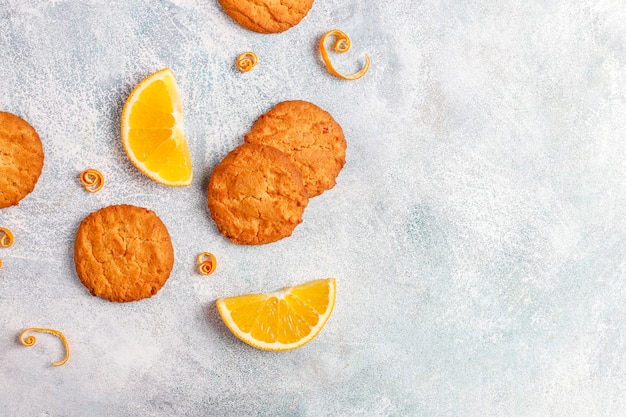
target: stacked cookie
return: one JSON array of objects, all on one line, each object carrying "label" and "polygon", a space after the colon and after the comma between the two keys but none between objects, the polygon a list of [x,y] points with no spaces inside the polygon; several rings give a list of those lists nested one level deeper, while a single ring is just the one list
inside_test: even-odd
[{"label": "stacked cookie", "polygon": [[219,231],[234,243],[250,245],[270,243],[291,235],[296,226],[302,222],[302,215],[310,199],[335,186],[337,176],[345,164],[346,142],[342,129],[329,113],[311,103],[304,101],[286,101],[280,103],[257,119],[249,133],[245,137],[245,143],[230,152],[214,169],[208,188],[208,207]]}]

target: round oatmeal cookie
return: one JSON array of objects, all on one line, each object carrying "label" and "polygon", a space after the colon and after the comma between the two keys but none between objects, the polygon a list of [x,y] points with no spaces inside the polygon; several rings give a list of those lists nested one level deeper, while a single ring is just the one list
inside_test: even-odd
[{"label": "round oatmeal cookie", "polygon": [[168,279],[174,263],[174,252],[170,236],[165,225],[153,211],[130,205],[113,205],[101,209],[88,215],[80,225],[75,239],[74,258],[77,273],[80,279],[93,295],[115,302],[129,302],[151,297],[157,293]]},{"label": "round oatmeal cookie", "polygon": [[227,14],[240,25],[250,30],[261,33],[276,33],[285,31],[296,25],[307,15],[313,4],[314,0],[219,0],[222,7]]},{"label": "round oatmeal cookie", "polygon": [[291,235],[296,226],[302,222],[302,215],[308,203],[308,199],[300,174],[284,153],[272,147],[259,144],[243,144],[229,153],[215,168],[212,174],[208,189],[208,206],[212,217],[221,233],[233,242],[239,244],[253,245],[270,243]]},{"label": "round oatmeal cookie", "polygon": [[346,142],[341,126],[336,122],[330,114],[314,104],[304,101],[285,101],[278,104],[269,111],[259,117],[245,138],[246,143],[259,143],[275,147],[288,155],[294,165],[302,174],[304,183],[309,197],[314,197],[335,186],[337,176],[345,164]]},{"label": "round oatmeal cookie", "polygon": [[43,147],[38,134],[30,124],[21,118],[13,114],[5,112],[0,112],[0,209],[16,205],[27,195],[33,191],[42,171],[44,159]]}]

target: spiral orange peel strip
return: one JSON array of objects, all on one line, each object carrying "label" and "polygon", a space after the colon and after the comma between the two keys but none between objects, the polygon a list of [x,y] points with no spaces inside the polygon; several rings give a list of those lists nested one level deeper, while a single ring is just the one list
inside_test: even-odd
[{"label": "spiral orange peel strip", "polygon": [[8,229],[3,227],[0,227],[0,247],[5,248],[9,248],[14,242],[14,236],[12,232]]},{"label": "spiral orange peel strip", "polygon": [[80,181],[87,192],[94,193],[100,191],[104,185],[104,178],[103,174],[99,171],[95,169],[90,168],[83,171],[80,175]]},{"label": "spiral orange peel strip", "polygon": [[335,69],[329,57],[325,46],[326,40],[329,36],[333,36],[337,39],[333,47],[334,51],[340,53],[345,53],[351,48],[351,41],[347,34],[337,29],[333,29],[325,33],[320,40],[319,47],[322,58],[329,72],[337,77],[346,80],[355,80],[361,78],[368,72],[370,65],[370,59],[367,53],[365,56],[365,64],[360,70],[353,74],[347,75],[342,74]]},{"label": "spiral orange peel strip", "polygon": [[70,354],[70,350],[69,345],[65,336],[60,331],[48,328],[26,328],[19,336],[19,340],[22,345],[27,346],[32,346],[36,344],[36,340],[35,336],[31,335],[24,339],[24,335],[29,331],[36,332],[48,333],[56,336],[60,338],[64,345],[66,353],[64,359],[58,362],[53,362],[51,366],[60,366],[64,364],[69,360]]},{"label": "spiral orange peel strip", "polygon": [[202,252],[204,253],[199,254],[197,258],[198,268],[199,273],[206,276],[211,275],[216,269],[217,265],[217,261],[215,256],[211,253],[207,252]]},{"label": "spiral orange peel strip", "polygon": [[253,52],[249,51],[243,53],[238,56],[237,61],[237,68],[242,72],[247,72],[251,70],[258,62],[258,56]]}]

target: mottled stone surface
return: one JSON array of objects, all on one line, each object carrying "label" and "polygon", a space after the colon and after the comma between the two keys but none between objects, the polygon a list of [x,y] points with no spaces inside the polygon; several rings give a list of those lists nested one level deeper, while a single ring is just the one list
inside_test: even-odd
[{"label": "mottled stone surface", "polygon": [[[7,416],[474,416],[626,416],[626,4],[621,0],[533,0],[522,2],[479,0],[316,1],[306,19],[284,34],[264,35],[242,29],[224,13],[216,0],[144,1],[0,0],[0,109],[26,118],[41,135],[47,161],[36,189],[17,206],[0,210],[0,225],[14,231],[16,244],[0,253],[0,415]],[[348,145],[346,164],[334,188],[311,200],[293,237],[258,247],[235,246],[217,232],[206,207],[208,178],[214,166],[242,141],[255,119],[281,100],[310,100],[331,113],[344,129]],[[175,249],[175,265],[168,283],[151,299],[120,305],[91,296],[76,276],[71,253],[78,224],[87,214],[107,205],[124,203],[150,208],[167,224]],[[125,156],[119,136],[120,109],[133,86],[148,74],[167,65],[177,74],[196,177],[190,188],[174,189],[158,185],[139,173]],[[337,278],[338,293],[335,311],[321,334],[304,348],[285,353],[262,352],[241,343],[222,325],[213,303],[218,297],[268,290],[330,275]],[[373,64],[365,78],[349,83],[327,74],[315,49],[322,33],[338,27],[353,38],[351,51],[333,58],[342,72],[356,72],[368,52]],[[49,366],[64,355],[59,340],[42,334],[33,348],[22,347],[17,334],[31,325],[63,330],[72,345],[72,357],[64,367]],[[106,175],[106,187],[98,194],[87,194],[78,183],[79,172],[92,166]],[[218,271],[208,278],[195,273],[195,255],[208,250],[218,255]],[[259,55],[259,64],[248,74],[234,68],[236,56],[250,49]]]}]

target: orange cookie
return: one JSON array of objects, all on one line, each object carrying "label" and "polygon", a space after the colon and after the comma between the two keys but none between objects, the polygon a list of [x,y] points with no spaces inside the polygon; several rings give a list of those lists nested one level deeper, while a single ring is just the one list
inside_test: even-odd
[{"label": "orange cookie", "polygon": [[276,148],[287,154],[296,168],[302,173],[303,180],[309,197],[314,197],[335,186],[337,176],[345,164],[346,146],[346,141],[341,127],[328,112],[311,103],[304,101],[286,101],[278,104],[268,112],[260,116],[254,124],[251,130],[245,137],[246,143],[256,143],[268,145]]},{"label": "orange cookie", "polygon": [[150,297],[157,293],[167,280],[173,267],[174,253],[170,236],[166,227],[157,215],[152,210],[128,205],[114,205],[99,210],[88,215],[82,222],[77,232],[74,249],[75,266],[79,277],[92,294],[111,301],[120,302],[134,301]]},{"label": "orange cookie", "polygon": [[13,114],[5,112],[0,112],[0,208],[17,205],[25,196],[32,192],[39,178],[43,168],[44,156],[41,140],[33,127],[24,120]]},{"label": "orange cookie", "polygon": [[275,33],[282,32],[298,24],[307,14],[311,8],[314,0],[219,0],[222,7],[229,16],[242,26],[250,30],[261,33]]},{"label": "orange cookie", "polygon": [[308,198],[303,184],[301,175],[291,163],[286,155],[273,147],[256,144],[244,144],[229,153],[213,171],[208,188],[208,206],[212,217],[221,233],[235,243],[252,245],[270,243],[291,235],[296,226],[302,221],[302,215],[308,203]]}]

